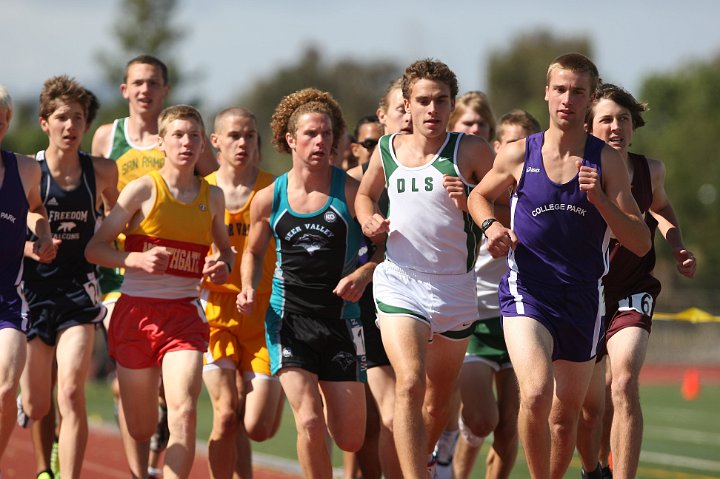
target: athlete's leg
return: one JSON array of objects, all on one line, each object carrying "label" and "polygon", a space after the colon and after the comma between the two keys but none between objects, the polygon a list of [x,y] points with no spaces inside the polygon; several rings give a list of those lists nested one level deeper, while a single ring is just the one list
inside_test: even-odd
[{"label": "athlete's leg", "polygon": [[364,383],[357,381],[319,381],[319,387],[324,401],[326,422],[328,431],[336,444],[341,450],[355,452],[359,450],[363,443],[366,421],[365,388]]},{"label": "athlete's leg", "polygon": [[59,455],[61,478],[77,478],[80,474],[88,436],[88,428],[85,397],[85,383],[90,365],[95,335],[95,324],[85,324],[71,327],[59,333],[56,352],[57,358],[57,388],[58,410],[62,418],[62,424],[59,437]]},{"label": "athlete's leg", "polygon": [[[446,437],[445,440],[453,443],[443,445],[452,450],[457,433],[457,414],[452,414],[459,409],[459,394],[457,381],[469,339],[452,340],[440,335],[436,335],[428,347],[426,367],[427,385],[423,410],[430,448],[427,453],[432,453],[438,440],[448,427],[449,418],[454,417],[455,431],[448,434],[453,438]],[[439,451],[442,459],[448,466],[452,456],[445,451]],[[443,474],[446,478],[452,476],[452,467],[444,467]],[[440,474],[439,468],[436,472]]]},{"label": "athlete's leg", "polygon": [[323,400],[320,393],[317,375],[298,368],[286,368],[279,371],[279,378],[293,412],[297,433],[297,450],[298,458],[305,477],[317,479],[332,479],[332,467],[330,457],[327,448],[321,446],[325,441],[327,430],[323,412]]},{"label": "athlete's leg", "polygon": [[[117,372],[112,379],[111,386],[117,411],[117,419],[126,459],[133,479],[139,479],[147,477],[147,473],[149,461],[149,452],[150,440],[138,441],[133,437],[128,430],[123,404],[120,395],[120,391]],[[103,305],[107,308],[107,313],[103,321],[103,325],[106,331],[110,331],[110,323],[119,293],[115,292],[107,294],[103,299]]]},{"label": "athlete's leg", "polygon": [[486,437],[494,430],[498,423],[499,419],[498,406],[493,391],[493,381],[496,373],[491,366],[482,362],[465,362],[462,366],[459,380],[462,402],[462,417],[464,425],[477,437]]},{"label": "athlete's leg", "polygon": [[395,373],[390,365],[371,368],[367,372],[369,388],[376,403],[380,415],[381,423],[378,446],[379,450],[379,457],[383,474],[386,479],[402,479],[402,474],[394,441],[393,432],[394,399],[395,393]]},{"label": "athlete's leg", "polygon": [[26,337],[23,332],[10,328],[2,328],[0,332],[0,459],[2,458],[6,447],[15,425],[17,414],[16,397],[21,376],[26,360]]},{"label": "athlete's leg", "polygon": [[556,360],[553,365],[554,370],[555,390],[550,417],[551,439],[550,472],[552,478],[562,478],[567,470],[575,450],[579,415],[592,375],[595,363],[595,358],[582,362],[575,362],[563,360]]},{"label": "athlete's leg", "polygon": [[365,439],[361,447],[355,454],[361,475],[365,479],[380,479],[382,475],[382,471],[379,456],[379,438],[381,423],[378,408],[372,396],[369,386],[364,384],[366,403],[366,418]]},{"label": "athlete's leg", "polygon": [[497,394],[497,403],[499,411],[499,422],[493,433],[494,439],[486,461],[486,479],[505,479],[509,477],[515,462],[518,451],[518,432],[517,423],[519,403],[518,385],[514,370],[509,367],[496,373],[495,378]]},{"label": "athlete's leg", "polygon": [[212,429],[208,443],[208,458],[210,477],[214,479],[219,478],[225,479],[232,477],[235,463],[236,438],[239,420],[239,402],[236,381],[236,368],[228,368],[218,367],[204,371],[202,376],[213,406],[213,422]]},{"label": "athlete's leg", "polygon": [[470,444],[464,435],[461,428],[453,462],[453,475],[455,479],[466,479],[470,476],[471,472],[481,448],[484,438],[475,436],[478,442]]},{"label": "athlete's leg", "polygon": [[[162,362],[162,375],[168,409],[168,424],[170,435],[166,451],[163,472],[163,479],[185,478],[189,476],[195,453],[196,438],[197,404],[202,385],[202,352],[194,350],[179,350],[166,353]],[[153,432],[157,423],[157,398],[155,402],[155,421],[151,425]],[[155,395],[157,397],[157,385]]]},{"label": "athlete's leg", "polygon": [[24,371],[20,380],[22,395],[22,405],[25,412],[31,419],[38,420],[48,414],[52,397],[52,374],[55,358],[55,347],[46,345],[38,336],[27,342],[27,358]]},{"label": "athlete's leg", "polygon": [[536,320],[526,317],[513,317],[503,319],[504,335],[510,357],[517,376],[520,394],[520,403],[518,419],[518,428],[531,476],[536,479],[548,479],[550,475],[550,454],[551,446],[548,420],[553,400],[553,366],[551,361],[553,341],[549,331]]},{"label": "athlete's leg", "polygon": [[246,383],[247,387],[245,397],[244,424],[246,432],[250,439],[260,442],[271,438],[277,430],[280,418],[277,411],[281,411],[284,398],[281,385],[278,378],[256,374],[253,379]]},{"label": "athlete's leg", "polygon": [[577,442],[577,447],[581,460],[583,469],[588,472],[596,470],[599,455],[605,405],[605,357],[600,362],[596,363],[590,385],[582,407],[578,425]]},{"label": "athlete's leg", "polygon": [[51,463],[51,459],[53,444],[55,440],[55,433],[56,408],[53,401],[51,401],[49,412],[39,420],[33,421],[30,427],[34,453],[36,466],[36,473],[38,474],[44,471],[52,470]]},{"label": "athlete's leg", "polygon": [[614,411],[612,401],[612,374],[610,364],[610,359],[606,356],[605,392],[604,394],[605,402],[602,428],[602,432],[600,440],[600,450],[598,460],[603,468],[609,467],[609,457],[611,453],[610,440]]},{"label": "athlete's leg", "polygon": [[427,475],[427,467],[429,448],[429,437],[424,420],[423,409],[426,387],[426,366],[429,325],[407,316],[386,316],[380,313],[379,318],[383,344],[396,376],[395,399],[395,406],[393,418],[393,431],[397,453],[404,477],[410,479],[425,479]]},{"label": "athlete's leg", "polygon": [[627,327],[614,334],[608,342],[608,351],[612,373],[612,401],[614,409],[614,416],[611,429],[611,447],[613,454],[613,477],[621,479],[632,478],[636,476],[643,435],[643,419],[639,394],[639,374],[645,359],[649,336],[647,331],[638,327]]}]

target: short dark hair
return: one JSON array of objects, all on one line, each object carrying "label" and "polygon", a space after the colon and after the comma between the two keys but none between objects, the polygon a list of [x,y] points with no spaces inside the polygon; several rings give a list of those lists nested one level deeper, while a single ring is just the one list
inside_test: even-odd
[{"label": "short dark hair", "polygon": [[591,129],[595,114],[594,110],[596,105],[603,99],[608,99],[625,108],[630,112],[634,130],[645,125],[645,121],[642,115],[643,112],[648,111],[648,107],[646,103],[637,101],[630,93],[621,87],[610,83],[603,83],[596,88],[591,98],[591,105],[586,115],[586,123]]},{"label": "short dark hair", "polygon": [[146,64],[151,65],[156,67],[160,70],[163,81],[165,85],[169,85],[168,70],[166,64],[156,57],[148,54],[142,54],[131,59],[126,65],[123,78],[123,83],[127,83],[128,73],[130,67],[134,64]]},{"label": "short dark hair", "polygon": [[373,124],[377,125],[382,132],[382,126],[379,121],[377,115],[367,115],[362,117],[357,121],[353,134],[353,138],[356,140],[359,135],[359,131],[362,126],[366,124]]}]

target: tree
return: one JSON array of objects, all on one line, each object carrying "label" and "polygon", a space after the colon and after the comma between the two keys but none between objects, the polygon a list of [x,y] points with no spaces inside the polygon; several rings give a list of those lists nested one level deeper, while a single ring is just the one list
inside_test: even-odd
[{"label": "tree", "polygon": [[284,67],[267,77],[257,80],[251,88],[240,95],[238,104],[248,108],[256,115],[258,127],[263,141],[264,167],[276,173],[287,171],[290,159],[277,156],[270,144],[271,133],[269,127],[270,119],[275,108],[283,96],[306,87],[313,87],[331,92],[341,105],[348,130],[352,131],[357,120],[362,116],[375,113],[380,97],[390,82],[401,75],[402,69],[391,61],[378,61],[362,62],[351,59],[342,59],[332,63],[324,62],[319,50],[311,46],[306,48],[296,63]]},{"label": "tree", "polygon": [[[720,285],[720,251],[717,247],[717,239],[720,234],[720,217],[718,210],[720,183],[720,162],[716,140],[720,125],[720,95],[720,53],[713,60],[682,65],[672,72],[652,75],[643,82],[638,99],[648,102],[650,109],[645,115],[648,124],[637,132],[632,149],[663,161],[667,169],[666,189],[680,220],[686,245],[698,256],[699,266],[696,279],[690,284],[675,274],[669,251],[664,241],[657,241],[659,266],[658,271],[662,276],[664,292],[660,299],[667,302],[680,300],[683,306],[696,305],[714,305],[716,312],[719,305],[715,293]],[[688,288],[693,288],[694,294],[688,297]],[[683,294],[671,294],[681,289]]]},{"label": "tree", "polygon": [[527,110],[543,124],[547,124],[547,109],[543,97],[547,68],[552,59],[562,54],[570,52],[579,52],[592,58],[592,47],[589,39],[585,37],[557,37],[545,30],[540,30],[517,37],[511,43],[508,48],[491,54],[486,70],[488,75],[488,94],[495,113],[499,116],[514,108],[521,108]]},{"label": "tree", "polygon": [[182,77],[171,54],[175,50],[180,34],[180,29],[172,24],[172,18],[177,8],[177,0],[120,0],[118,4],[119,13],[113,29],[119,46],[117,53],[99,52],[97,58],[105,73],[106,80],[114,89],[122,78],[125,64],[131,58],[140,54],[150,54],[162,59],[168,66],[173,85],[178,85]]}]

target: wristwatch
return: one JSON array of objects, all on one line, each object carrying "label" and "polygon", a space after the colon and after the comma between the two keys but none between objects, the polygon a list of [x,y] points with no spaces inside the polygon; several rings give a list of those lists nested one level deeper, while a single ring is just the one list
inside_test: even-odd
[{"label": "wristwatch", "polygon": [[492,217],[484,220],[481,224],[481,233],[487,238],[486,231],[493,223],[497,221],[497,219]]}]

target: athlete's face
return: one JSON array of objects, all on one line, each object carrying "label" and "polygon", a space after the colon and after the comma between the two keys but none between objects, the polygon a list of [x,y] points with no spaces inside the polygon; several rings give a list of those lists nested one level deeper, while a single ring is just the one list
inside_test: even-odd
[{"label": "athlete's face", "polygon": [[479,113],[471,109],[466,109],[464,113],[459,118],[455,124],[450,126],[450,131],[464,133],[478,136],[488,141],[490,140],[490,125]]},{"label": "athlete's face", "polygon": [[609,99],[601,99],[594,107],[594,115],[593,122],[591,126],[591,133],[606,142],[612,147],[622,153],[626,153],[632,141],[634,131],[631,112],[626,108]]},{"label": "athlete's face", "polygon": [[140,114],[151,114],[158,115],[163,107],[163,103],[169,91],[169,86],[165,84],[160,68],[150,64],[138,63],[134,63],[128,67],[127,76],[127,81],[121,85],[120,89],[123,96],[129,102],[129,106],[131,113]]},{"label": "athlete's face", "polygon": [[368,162],[376,146],[378,141],[382,135],[381,127],[376,123],[365,123],[358,129],[358,136],[356,140],[351,146],[353,154],[357,159],[360,165],[364,164]]},{"label": "athlete's face", "polygon": [[81,105],[75,102],[68,103],[59,103],[59,106],[49,115],[47,119],[40,118],[41,129],[48,135],[50,145],[64,151],[69,151],[78,150],[84,134],[87,130],[87,127],[85,111]]},{"label": "athlete's face", "polygon": [[331,153],[333,140],[332,122],[326,114],[313,112],[303,114],[298,118],[294,134],[286,133],[286,140],[292,151],[293,162],[299,161],[308,167],[317,168],[323,168],[329,166],[333,158]]},{"label": "athlete's face", "polygon": [[401,88],[396,88],[387,93],[386,103],[388,107],[386,112],[380,109],[377,112],[380,123],[384,126],[384,134],[405,133],[412,133],[412,123],[410,115],[406,110]]},{"label": "athlete's face", "polygon": [[507,124],[503,126],[501,135],[492,143],[496,152],[499,152],[503,147],[509,143],[513,142],[526,137],[529,133],[521,126],[516,124]]},{"label": "athlete's face", "polygon": [[564,130],[570,127],[577,127],[584,124],[585,115],[590,103],[591,85],[590,74],[574,72],[566,69],[557,68],[551,72],[548,84],[545,90],[545,99],[548,103],[550,119],[556,126]]},{"label": "athlete's face", "polygon": [[413,131],[429,138],[445,135],[450,114],[454,108],[454,101],[450,94],[450,87],[444,83],[426,79],[419,79],[410,87],[410,98],[405,100],[405,105],[412,117]]},{"label": "athlete's face", "polygon": [[176,167],[182,169],[193,169],[204,147],[205,136],[199,124],[195,121],[187,119],[176,119],[167,125],[164,135],[158,137],[158,148],[165,153],[166,161],[171,163]]},{"label": "athlete's face", "polygon": [[213,146],[219,151],[221,164],[222,162],[234,167],[238,167],[250,164],[257,165],[259,161],[258,134],[255,122],[251,117],[232,115],[228,115],[222,121],[220,127],[217,131],[211,134],[211,141]]}]

